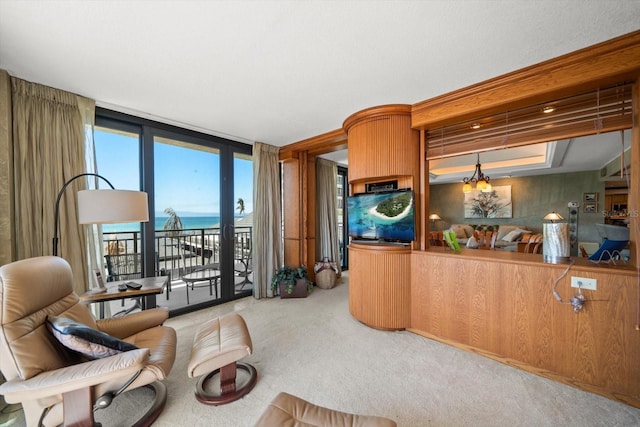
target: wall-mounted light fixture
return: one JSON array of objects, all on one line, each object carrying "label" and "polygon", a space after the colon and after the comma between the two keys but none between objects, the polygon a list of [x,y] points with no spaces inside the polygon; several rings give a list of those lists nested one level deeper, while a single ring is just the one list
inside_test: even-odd
[{"label": "wall-mounted light fixture", "polygon": [[463,178],[463,193],[469,193],[473,190],[472,183],[476,183],[476,187],[479,191],[487,193],[492,191],[492,186],[490,183],[490,177],[484,175],[481,169],[481,165],[479,159],[479,152],[477,155],[477,161],[474,173],[470,178]]}]

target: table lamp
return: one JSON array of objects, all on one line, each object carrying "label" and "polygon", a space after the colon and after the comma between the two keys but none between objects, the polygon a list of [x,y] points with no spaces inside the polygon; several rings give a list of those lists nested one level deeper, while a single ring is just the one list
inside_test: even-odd
[{"label": "table lamp", "polygon": [[432,224],[432,228],[435,228],[435,225],[436,221],[442,220],[441,219],[438,214],[434,213],[433,213],[429,215],[429,220],[430,220]]}]

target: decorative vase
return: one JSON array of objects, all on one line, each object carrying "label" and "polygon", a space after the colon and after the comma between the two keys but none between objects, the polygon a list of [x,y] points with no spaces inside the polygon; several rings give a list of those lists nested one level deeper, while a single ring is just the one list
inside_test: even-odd
[{"label": "decorative vase", "polygon": [[308,292],[307,283],[305,279],[296,279],[296,282],[293,288],[291,293],[287,293],[286,285],[283,281],[279,283],[279,291],[281,299],[288,298],[307,298]]},{"label": "decorative vase", "polygon": [[336,283],[337,275],[337,268],[336,263],[331,261],[325,256],[322,261],[317,262],[314,267],[315,278],[315,282],[318,287],[324,289],[330,289],[334,287]]}]

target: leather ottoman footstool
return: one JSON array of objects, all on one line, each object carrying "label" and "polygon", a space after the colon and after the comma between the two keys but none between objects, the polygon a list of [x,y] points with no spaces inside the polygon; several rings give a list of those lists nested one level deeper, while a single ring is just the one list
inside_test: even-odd
[{"label": "leather ottoman footstool", "polygon": [[394,421],[382,417],[350,414],[318,406],[290,394],[281,392],[276,397],[270,404],[257,422],[256,427],[291,426],[302,426],[309,427],[314,426],[318,427],[322,426],[343,427],[397,427]]},{"label": "leather ottoman footstool", "polygon": [[[204,404],[219,405],[235,401],[249,392],[255,386],[257,379],[257,373],[254,367],[247,363],[237,362],[252,353],[252,342],[244,319],[239,315],[235,313],[207,321],[198,329],[195,335],[188,368],[188,376],[192,378],[201,376],[197,384],[195,393],[197,400]],[[208,393],[205,389],[205,384],[219,373],[220,379],[220,390],[215,393]],[[249,377],[243,386],[237,388],[236,379],[237,368],[247,372]]]}]

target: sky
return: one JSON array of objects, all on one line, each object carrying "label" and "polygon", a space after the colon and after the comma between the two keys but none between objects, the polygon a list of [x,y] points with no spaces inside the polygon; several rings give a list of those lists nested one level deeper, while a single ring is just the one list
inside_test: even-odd
[{"label": "sky", "polygon": [[[181,216],[220,215],[220,179],[219,174],[220,166],[219,155],[212,150],[208,151],[197,150],[171,144],[166,139],[154,144],[154,155],[156,216],[163,216],[164,209],[172,208]],[[114,133],[96,129],[94,133],[98,173],[110,181],[116,189],[140,190],[138,136],[133,134]],[[245,201],[245,214],[252,212],[253,165],[251,160],[236,158],[234,162],[234,213],[238,216],[237,203],[238,197]]]}]

